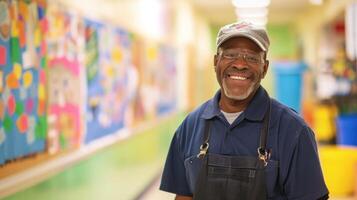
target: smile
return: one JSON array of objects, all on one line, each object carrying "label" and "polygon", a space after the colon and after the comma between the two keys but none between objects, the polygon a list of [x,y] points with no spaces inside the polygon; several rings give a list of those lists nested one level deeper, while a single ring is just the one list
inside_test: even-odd
[{"label": "smile", "polygon": [[229,78],[235,80],[246,80],[247,78],[247,77],[232,75],[228,75]]}]

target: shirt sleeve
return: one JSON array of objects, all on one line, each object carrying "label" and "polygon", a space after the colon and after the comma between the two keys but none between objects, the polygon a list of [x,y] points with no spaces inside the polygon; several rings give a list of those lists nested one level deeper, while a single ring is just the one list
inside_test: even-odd
[{"label": "shirt sleeve", "polygon": [[310,128],[305,127],[301,132],[298,138],[297,143],[294,149],[291,161],[289,167],[288,175],[284,185],[284,190],[288,197],[288,199],[301,200],[316,200],[328,194],[328,190],[324,181],[323,175],[318,155],[317,147],[316,142],[314,138],[314,134]]},{"label": "shirt sleeve", "polygon": [[189,188],[186,178],[186,171],[184,165],[184,157],[182,152],[180,152],[180,139],[180,133],[178,129],[175,134],[172,140],[167,157],[162,177],[161,181],[160,190],[161,190],[179,195],[188,196],[193,196]]}]

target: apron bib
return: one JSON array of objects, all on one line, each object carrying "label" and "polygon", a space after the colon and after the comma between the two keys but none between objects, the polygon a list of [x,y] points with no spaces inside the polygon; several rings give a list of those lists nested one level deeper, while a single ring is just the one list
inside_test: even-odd
[{"label": "apron bib", "polygon": [[[258,157],[242,156],[231,156],[208,153],[209,144],[210,126],[211,121],[209,119],[205,125],[204,136],[204,141],[200,148],[200,152],[197,156],[197,158],[189,158],[188,162],[196,162],[195,166],[198,167],[198,163],[201,165],[197,179],[195,177],[196,183],[189,183],[191,188],[195,185],[193,196],[193,200],[266,200],[267,198],[265,175],[265,168],[271,154],[266,149],[266,142],[268,134],[270,111],[270,101],[269,106],[265,114],[260,137],[260,145],[257,150],[258,152]],[[194,174],[188,174],[191,176]]]}]

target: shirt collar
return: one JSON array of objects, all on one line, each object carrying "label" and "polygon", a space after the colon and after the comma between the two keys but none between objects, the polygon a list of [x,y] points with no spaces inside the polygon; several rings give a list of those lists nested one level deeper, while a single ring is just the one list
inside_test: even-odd
[{"label": "shirt collar", "polygon": [[[254,121],[259,121],[263,120],[264,116],[265,113],[268,107],[269,100],[269,96],[265,89],[261,86],[260,86],[256,92],[252,100],[244,111],[243,114],[246,119]],[[221,94],[221,90],[218,90],[214,97],[210,100],[208,102],[206,108],[205,108],[201,117],[205,119],[212,119],[212,118],[221,114],[219,106],[219,102]]]},{"label": "shirt collar", "polygon": [[216,116],[220,115],[221,111],[220,113],[219,102],[221,94],[221,90],[218,90],[213,98],[209,100],[206,107],[205,108],[201,117],[205,119],[211,119]]}]

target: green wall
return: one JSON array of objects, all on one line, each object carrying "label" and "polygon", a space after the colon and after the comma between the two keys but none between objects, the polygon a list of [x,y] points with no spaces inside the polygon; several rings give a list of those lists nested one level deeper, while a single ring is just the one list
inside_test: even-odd
[{"label": "green wall", "polygon": [[271,44],[269,52],[269,56],[273,59],[275,60],[286,59],[290,60],[291,59],[296,59],[298,55],[298,38],[295,31],[294,26],[289,24],[283,24],[279,25],[268,25],[267,29],[270,39]]}]

